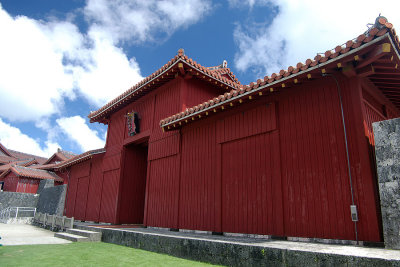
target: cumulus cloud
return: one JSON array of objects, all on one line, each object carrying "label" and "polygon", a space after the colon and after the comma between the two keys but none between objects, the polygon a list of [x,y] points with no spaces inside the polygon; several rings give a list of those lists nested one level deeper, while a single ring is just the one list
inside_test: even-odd
[{"label": "cumulus cloud", "polygon": [[94,29],[99,29],[109,33],[115,41],[141,42],[154,40],[155,35],[161,33],[168,36],[179,28],[185,28],[197,22],[211,10],[211,3],[207,0],[174,0],[168,1],[146,0],[117,0],[113,1],[101,0],[89,0],[84,10],[85,15],[88,21],[92,24]]},{"label": "cumulus cloud", "polygon": [[[72,51],[79,43],[79,35],[75,26],[69,23],[50,24],[46,25],[23,16],[12,18],[0,7],[0,35],[2,40],[0,44],[0,96],[0,115],[11,120],[27,121],[32,120],[51,114],[57,113],[63,102],[63,96],[73,97],[72,87],[73,79],[71,75],[65,72],[62,62],[63,51]],[[62,42],[68,38],[69,42]]]},{"label": "cumulus cloud", "polygon": [[[134,57],[128,57],[121,47],[127,43],[139,43],[156,41],[160,35],[164,40],[180,28],[185,28],[198,21],[211,10],[210,0],[133,1],[123,0],[114,1],[98,0],[88,0],[82,12],[73,10],[75,16],[67,16],[66,20],[49,19],[37,20],[24,16],[11,16],[0,6],[0,97],[0,118],[5,118],[11,121],[33,122],[38,128],[47,131],[49,140],[56,140],[62,130],[83,149],[96,148],[103,145],[104,140],[97,137],[97,133],[91,130],[80,117],[61,118],[56,122],[60,127],[54,127],[54,120],[67,109],[64,104],[66,99],[74,100],[78,97],[83,97],[89,103],[96,107],[100,107],[142,79],[139,65]],[[81,15],[88,22],[87,29],[84,33],[71,19]],[[78,128],[94,139],[90,140],[84,134],[79,134]],[[41,150],[40,146],[36,145],[36,150],[43,154],[46,149]],[[65,128],[66,123],[71,127]],[[47,141],[50,146],[54,143]],[[71,123],[78,123],[74,127]]]},{"label": "cumulus cloud", "polygon": [[60,146],[58,143],[54,142],[46,141],[44,147],[41,146],[38,141],[21,132],[19,129],[5,122],[0,118],[0,141],[6,148],[31,154],[39,156],[48,157],[55,153]]},{"label": "cumulus cloud", "polygon": [[93,42],[93,47],[87,51],[87,55],[89,55],[89,59],[82,61],[82,66],[69,66],[76,80],[76,85],[79,89],[80,93],[91,103],[98,107],[103,105],[123,92],[142,79],[139,66],[134,58],[128,59],[121,49],[113,45],[110,40],[101,36],[102,33],[90,32],[89,36]]},{"label": "cumulus cloud", "polygon": [[82,150],[85,151],[104,147],[105,140],[99,137],[99,133],[97,131],[90,129],[86,123],[85,119],[79,116],[75,116],[71,117],[63,117],[56,120],[58,125],[68,137],[72,141],[76,142]]},{"label": "cumulus cloud", "polygon": [[270,1],[247,1],[250,6],[267,3],[279,11],[277,15],[273,18],[272,22],[243,24],[238,23],[234,31],[234,37],[238,50],[235,56],[235,67],[241,71],[252,70],[257,77],[270,74],[284,68],[304,61],[308,58],[313,58],[316,54],[333,48],[338,45],[356,37],[367,29],[366,24],[374,22],[379,13],[385,16],[395,25],[400,25],[400,18],[397,13],[400,8],[400,2],[393,0],[384,1],[364,0],[361,5],[358,1],[350,1],[340,0],[335,2],[333,6],[322,5],[319,0],[301,0],[297,1],[285,0],[280,1],[272,0]]}]

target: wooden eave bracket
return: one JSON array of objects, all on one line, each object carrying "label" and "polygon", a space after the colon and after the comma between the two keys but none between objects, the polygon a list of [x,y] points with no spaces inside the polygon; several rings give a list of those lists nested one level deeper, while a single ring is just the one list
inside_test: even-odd
[{"label": "wooden eave bracket", "polygon": [[385,43],[378,45],[376,48],[369,52],[363,57],[365,60],[360,61],[360,63],[356,66],[356,70],[357,69],[364,67],[368,65],[385,55],[386,55],[391,52],[391,44],[389,43]]},{"label": "wooden eave bracket", "polygon": [[347,78],[353,77],[357,75],[357,73],[352,63],[349,62],[349,63],[345,65],[342,69],[342,74],[347,77],[349,77]]},{"label": "wooden eave bracket", "polygon": [[181,62],[179,62],[178,65],[179,72],[183,75],[185,75],[185,70],[183,66],[183,63]]},{"label": "wooden eave bracket", "polygon": [[375,70],[372,64],[368,65],[364,67],[357,69],[357,75],[361,77],[365,77],[375,74]]}]

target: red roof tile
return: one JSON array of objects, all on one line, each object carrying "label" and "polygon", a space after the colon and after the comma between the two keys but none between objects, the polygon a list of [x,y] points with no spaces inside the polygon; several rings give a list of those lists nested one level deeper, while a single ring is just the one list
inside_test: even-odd
[{"label": "red roof tile", "polygon": [[34,159],[28,159],[26,160],[14,161],[10,163],[3,165],[0,166],[0,174],[4,171],[6,171],[14,165],[25,166],[29,166],[38,162]]},{"label": "red roof tile", "polygon": [[45,165],[49,163],[53,158],[57,157],[61,160],[59,161],[65,161],[78,155],[72,152],[61,150],[60,149],[55,153],[42,164]]},{"label": "red roof tile", "polygon": [[44,163],[47,159],[47,158],[42,157],[26,153],[13,150],[9,149],[8,150],[12,155],[14,157],[18,159],[28,159],[33,158],[37,160],[40,164]]},{"label": "red roof tile", "polygon": [[[17,175],[22,177],[26,177],[38,179],[50,179],[61,182],[63,181],[63,179],[56,175],[54,172],[36,169],[21,166],[15,165],[13,165],[10,169],[9,171],[13,172]],[[4,177],[9,172],[4,172],[0,177]]]},{"label": "red roof tile", "polygon": [[375,43],[389,36],[392,43],[397,51],[397,55],[399,55],[400,47],[399,38],[395,33],[392,24],[388,23],[385,18],[380,17],[376,24],[365,33],[352,40],[347,41],[344,45],[336,46],[334,50],[329,50],[322,54],[318,54],[314,59],[307,59],[304,63],[300,62],[295,67],[289,66],[287,70],[282,70],[278,73],[274,73],[270,76],[265,76],[263,80],[259,79],[256,83],[253,82],[248,85],[245,85],[230,92],[193,107],[186,110],[183,116],[178,116],[181,112],[161,120],[160,125],[168,130],[176,127],[175,123],[183,121],[188,123],[192,121],[187,119],[216,108],[228,104],[241,98],[247,97],[258,92],[258,93],[265,89],[270,89],[275,92],[277,86],[285,87],[284,82],[288,82],[304,74],[311,78],[310,72],[323,67],[347,56],[357,51],[356,49],[361,47],[363,48]]},{"label": "red roof tile", "polygon": [[[97,149],[88,151],[79,155],[77,155],[65,161],[55,164],[48,164],[50,165],[54,165],[51,167],[56,170],[68,167],[76,164],[89,159],[93,157],[91,156],[98,154],[105,153],[105,148],[100,148],[102,149]],[[49,165],[46,166],[41,166],[45,168]]]},{"label": "red roof tile", "polygon": [[17,160],[16,158],[8,156],[4,156],[0,155],[0,163],[6,164],[14,161]]}]

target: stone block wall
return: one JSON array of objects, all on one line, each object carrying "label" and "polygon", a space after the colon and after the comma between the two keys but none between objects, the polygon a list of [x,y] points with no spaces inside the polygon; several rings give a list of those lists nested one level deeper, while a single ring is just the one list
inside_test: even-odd
[{"label": "stone block wall", "polygon": [[373,127],[375,139],[375,145],[377,168],[379,186],[382,217],[385,246],[392,249],[400,249],[400,118],[373,123]]},{"label": "stone block wall", "polygon": [[8,207],[36,207],[38,202],[39,196],[40,195],[28,193],[8,192],[0,192],[0,210],[2,210]]},{"label": "stone block wall", "polygon": [[44,188],[54,187],[54,180],[46,179],[42,180],[41,179],[37,192],[37,194],[40,194]]},{"label": "stone block wall", "polygon": [[53,215],[57,215],[62,216],[63,214],[66,193],[67,189],[67,185],[58,185],[60,186],[55,186],[51,187],[43,188],[40,194],[39,199],[37,205],[37,212],[46,213]]}]

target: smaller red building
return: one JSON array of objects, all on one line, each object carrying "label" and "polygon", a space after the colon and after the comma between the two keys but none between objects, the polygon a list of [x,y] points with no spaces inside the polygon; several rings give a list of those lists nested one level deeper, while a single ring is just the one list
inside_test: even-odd
[{"label": "smaller red building", "polygon": [[57,185],[63,182],[63,179],[58,176],[53,172],[42,170],[25,167],[16,165],[12,165],[10,169],[3,173],[0,177],[0,181],[4,182],[4,186],[3,190],[6,191],[26,193],[36,193],[39,186],[40,181],[44,179],[49,179],[54,180]]},{"label": "smaller red building", "polygon": [[15,192],[36,193],[41,179],[50,179],[54,180],[56,184],[67,182],[67,173],[61,171],[58,176],[54,173],[55,167],[77,156],[77,155],[71,152],[58,149],[57,152],[47,159],[45,158],[8,149],[0,143],[0,190]]}]

